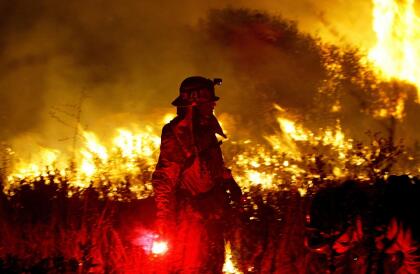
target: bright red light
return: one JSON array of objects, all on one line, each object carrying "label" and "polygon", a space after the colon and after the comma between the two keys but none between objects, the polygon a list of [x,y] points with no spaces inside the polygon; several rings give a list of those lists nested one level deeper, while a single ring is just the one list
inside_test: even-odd
[{"label": "bright red light", "polygon": [[163,255],[168,251],[169,247],[167,242],[161,239],[160,239],[159,235],[153,232],[149,231],[143,231],[135,241],[135,244],[139,246],[148,254],[159,255]]},{"label": "bright red light", "polygon": [[168,246],[167,242],[163,241],[154,241],[152,247],[151,252],[156,255],[161,255],[165,254],[168,250]]}]

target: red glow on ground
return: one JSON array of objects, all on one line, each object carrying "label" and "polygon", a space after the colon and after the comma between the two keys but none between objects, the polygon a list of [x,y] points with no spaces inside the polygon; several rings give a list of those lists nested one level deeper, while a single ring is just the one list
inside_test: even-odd
[{"label": "red glow on ground", "polygon": [[141,231],[139,236],[135,239],[134,244],[141,247],[145,252],[146,254],[163,255],[168,251],[168,244],[166,241],[159,239],[159,235],[153,232],[144,230],[142,231]]}]

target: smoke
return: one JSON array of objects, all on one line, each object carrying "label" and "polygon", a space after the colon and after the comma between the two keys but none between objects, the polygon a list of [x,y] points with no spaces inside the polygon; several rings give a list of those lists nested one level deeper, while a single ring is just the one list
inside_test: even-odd
[{"label": "smoke", "polygon": [[[168,100],[176,95],[177,85],[181,78],[195,70],[189,63],[188,43],[182,43],[187,38],[188,26],[182,19],[182,8],[177,6],[165,9],[158,3],[153,4],[130,1],[117,5],[111,1],[98,1],[62,3],[47,1],[19,1],[2,3],[1,27],[2,33],[1,64],[2,72],[0,78],[2,108],[0,115],[3,127],[2,138],[15,138],[21,134],[34,133],[47,138],[61,138],[71,133],[73,125],[77,122],[75,118],[78,108],[82,108],[81,123],[92,130],[99,121],[115,114],[132,113],[138,118],[156,108],[168,105]],[[78,102],[81,93],[85,94],[82,107]]]},{"label": "smoke", "polygon": [[[0,3],[0,99],[3,105],[0,109],[1,139],[6,141],[27,140],[28,134],[39,144],[45,146],[53,145],[67,146],[78,122],[85,128],[106,134],[115,127],[135,123],[149,123],[174,110],[169,104],[177,95],[179,83],[187,76],[198,75],[224,78],[224,84],[215,91],[223,97],[218,106],[219,113],[231,113],[237,123],[248,127],[257,135],[269,129],[273,115],[272,103],[276,102],[304,118],[315,105],[314,96],[325,74],[321,62],[316,40],[300,30],[320,35],[327,41],[360,43],[373,35],[365,27],[371,19],[369,5],[364,1],[355,1],[351,10],[341,2],[332,4],[327,1],[257,1],[239,1],[221,0],[198,4],[190,0],[179,1],[175,4],[168,1],[144,1],[126,0],[117,2],[104,0],[58,2],[51,0],[37,1],[4,1]],[[277,18],[281,13],[287,20]],[[257,8],[263,12],[249,11]],[[297,20],[297,24],[288,19]]]}]

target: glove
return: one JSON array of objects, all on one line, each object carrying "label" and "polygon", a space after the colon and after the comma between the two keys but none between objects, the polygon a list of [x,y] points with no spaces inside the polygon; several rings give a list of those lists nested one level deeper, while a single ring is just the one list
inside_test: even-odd
[{"label": "glove", "polygon": [[224,171],[223,175],[224,183],[223,183],[225,190],[229,193],[229,197],[232,202],[238,205],[241,201],[242,195],[242,191],[241,189],[233,177],[230,169],[225,168]]}]

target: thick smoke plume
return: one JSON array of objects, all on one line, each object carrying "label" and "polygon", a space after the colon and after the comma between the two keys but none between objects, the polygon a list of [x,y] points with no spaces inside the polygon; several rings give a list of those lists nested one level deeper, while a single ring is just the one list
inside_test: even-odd
[{"label": "thick smoke plume", "polygon": [[[174,111],[169,104],[176,95],[180,81],[187,76],[196,74],[224,78],[223,86],[216,91],[222,96],[217,113],[229,113],[236,124],[244,125],[251,130],[245,134],[261,138],[261,133],[275,130],[273,102],[278,104],[307,124],[315,128],[333,124],[339,118],[350,133],[360,138],[366,130],[387,130],[382,121],[377,121],[366,110],[371,101],[353,84],[344,85],[338,97],[324,99],[319,89],[328,77],[322,62],[321,39],[304,33],[299,29],[309,30],[311,25],[328,27],[318,33],[324,37],[337,35],[346,23],[334,24],[334,18],[323,12],[339,8],[338,4],[326,10],[326,4],[304,1],[282,6],[274,1],[263,1],[255,7],[248,0],[234,5],[227,0],[198,5],[186,0],[174,5],[161,1],[147,2],[126,0],[118,3],[111,1],[82,1],[60,2],[46,0],[42,1],[5,1],[1,3],[0,30],[0,99],[3,106],[0,110],[1,139],[6,142],[27,141],[29,135],[38,145],[68,147],[78,121],[85,128],[104,134],[111,132],[113,127],[154,122],[168,112]],[[415,137],[419,134],[413,119],[420,112],[417,105],[411,103],[404,127],[404,133]],[[342,104],[340,113],[331,115],[325,111],[336,98]],[[299,23],[277,16],[281,11],[295,19],[299,19]],[[370,12],[364,3],[357,6],[363,14]],[[348,11],[350,18],[356,11]],[[343,30],[343,38],[350,30]]]}]

